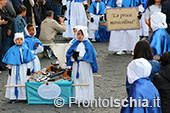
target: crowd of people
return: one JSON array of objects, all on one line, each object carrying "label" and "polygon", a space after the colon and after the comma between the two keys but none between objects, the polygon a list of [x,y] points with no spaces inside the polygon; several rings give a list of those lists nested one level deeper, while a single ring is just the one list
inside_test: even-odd
[{"label": "crowd of people", "polygon": [[[41,70],[41,66],[37,54],[42,52],[45,50],[52,58],[52,52],[48,45],[55,43],[55,38],[58,32],[63,32],[63,38],[74,38],[69,42],[73,45],[68,50],[66,55],[67,61],[67,65],[72,66],[73,70],[73,77],[74,83],[90,83],[89,87],[79,86],[74,89],[74,95],[78,100],[82,101],[86,99],[90,100],[94,100],[94,92],[93,73],[96,73],[98,69],[96,58],[97,53],[96,52],[90,41],[95,41],[100,39],[102,41],[109,41],[108,51],[116,51],[117,56],[118,55],[126,54],[126,51],[132,51],[133,59],[129,64],[127,68],[126,86],[128,95],[128,99],[131,97],[135,99],[139,97],[143,99],[148,99],[150,103],[153,102],[153,97],[160,97],[161,103],[161,107],[150,107],[146,108],[130,107],[122,107],[121,113],[134,113],[139,112],[146,113],[144,112],[153,113],[168,113],[170,104],[169,94],[169,79],[170,49],[170,7],[170,0],[107,0],[109,1],[98,0],[92,1],[88,9],[87,0],[72,0],[68,1],[62,0],[0,0],[0,71],[5,70],[7,66],[9,71],[8,85],[14,85],[23,84],[30,75],[37,71]],[[119,30],[107,31],[107,25],[99,23],[107,21],[106,8],[123,8],[125,7],[138,7],[139,11],[139,18],[141,29]],[[14,87],[12,88],[7,88],[5,97],[11,100],[26,100],[25,89],[23,88]],[[89,23],[87,18],[86,11],[89,15]],[[60,15],[64,15],[66,19],[65,19]],[[149,38],[149,31],[151,35]]]}]

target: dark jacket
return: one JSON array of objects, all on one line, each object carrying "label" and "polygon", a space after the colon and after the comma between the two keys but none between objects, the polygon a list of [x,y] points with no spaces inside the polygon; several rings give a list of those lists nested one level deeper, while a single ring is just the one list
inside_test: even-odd
[{"label": "dark jacket", "polygon": [[24,0],[23,3],[25,7],[26,5],[27,9],[26,16],[32,16],[31,8],[32,6],[30,4],[29,0]]},{"label": "dark jacket", "polygon": [[168,28],[166,29],[170,35],[170,0],[168,0],[162,4],[162,8],[161,13],[162,11],[165,15],[166,13],[167,18],[166,21],[168,25]]},{"label": "dark jacket", "polygon": [[23,4],[22,0],[11,0],[14,8],[16,12],[18,6],[20,5],[24,5]]},{"label": "dark jacket", "polygon": [[7,3],[5,7],[7,11],[8,11],[11,16],[15,18],[16,16],[16,12],[11,1],[12,0],[7,0]]},{"label": "dark jacket", "polygon": [[12,18],[4,7],[2,10],[0,9],[1,20],[5,19],[3,20],[8,21],[8,23],[4,25],[1,25],[2,29],[2,38],[5,39],[6,39],[7,35],[7,31],[10,30],[13,32],[13,27],[14,29],[13,22],[14,21],[13,16]]},{"label": "dark jacket", "polygon": [[157,89],[158,89],[161,99],[161,103],[162,113],[170,113],[170,108],[169,110],[170,106],[170,65],[166,65],[168,66],[164,66],[159,72],[159,73],[156,74],[153,78],[153,82]]}]

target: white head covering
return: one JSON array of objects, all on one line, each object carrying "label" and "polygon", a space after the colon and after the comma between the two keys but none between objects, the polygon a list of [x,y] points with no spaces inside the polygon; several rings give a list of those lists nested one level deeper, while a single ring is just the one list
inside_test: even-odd
[{"label": "white head covering", "polygon": [[[24,29],[27,36],[31,36],[28,31],[27,28],[27,24]],[[33,25],[34,29],[35,32],[33,36],[37,35],[36,34],[36,30],[35,25],[34,27]]]},{"label": "white head covering", "polygon": [[129,82],[131,84],[135,83],[133,82],[141,78],[144,78],[149,77],[149,76],[151,72],[152,67],[150,63],[145,59],[143,58],[138,58],[140,59],[136,59],[130,62],[127,68],[128,83]]},{"label": "white head covering", "polygon": [[87,30],[87,26],[77,26],[77,28],[76,26],[77,30],[75,38],[77,39],[77,34],[79,30],[83,30],[82,31],[84,35],[84,39],[82,40],[88,40],[89,36]]},{"label": "white head covering", "polygon": [[150,19],[151,25],[151,27],[153,31],[154,31],[160,28],[167,28],[166,17],[166,15],[160,12],[154,12],[151,16],[151,21]]},{"label": "white head covering", "polygon": [[15,45],[16,43],[16,41],[15,40],[19,38],[22,38],[24,43],[24,33],[22,32],[20,33],[15,33],[14,40]]}]

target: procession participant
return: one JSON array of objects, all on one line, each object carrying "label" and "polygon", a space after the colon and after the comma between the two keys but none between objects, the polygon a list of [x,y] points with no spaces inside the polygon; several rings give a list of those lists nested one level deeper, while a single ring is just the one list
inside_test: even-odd
[{"label": "procession participant", "polygon": [[[139,29],[129,29],[127,30],[115,30],[111,31],[109,45],[108,50],[111,51],[115,51],[117,55],[127,54],[126,53],[125,51],[132,51],[132,55],[133,53],[133,52],[135,45],[139,40]],[[123,7],[121,8],[126,7],[126,8],[129,7],[137,7],[142,4],[143,4],[143,1],[141,0],[117,0],[116,5],[117,3],[117,7]]]},{"label": "procession participant", "polygon": [[149,28],[145,21],[145,17],[144,13],[146,9],[146,5],[148,0],[144,0],[142,5],[139,5],[142,7],[139,7],[139,14],[138,12],[139,16],[138,17],[140,26],[140,30],[139,34],[140,40],[148,40],[149,36]]},{"label": "procession participant", "polygon": [[163,53],[167,52],[165,51],[170,51],[170,36],[166,30],[167,26],[166,21],[166,15],[160,12],[155,12],[151,15],[150,20],[150,21],[149,25],[153,32],[153,33],[150,38],[150,43],[149,41],[152,51],[152,53],[154,57],[154,59],[159,60]]},{"label": "procession participant", "polygon": [[84,27],[80,27],[82,28],[78,28],[77,31],[76,35],[77,41],[73,43],[73,44],[68,50],[66,56],[67,60],[67,64],[68,66],[72,66],[73,78],[75,84],[89,84],[89,86],[76,86],[74,90],[74,95],[76,99],[79,102],[83,102],[81,101],[87,100],[89,101],[94,99],[94,88],[93,77],[93,73],[96,73],[98,69],[97,64],[96,58],[95,55],[96,55],[94,49],[92,45],[88,40],[88,36],[87,29]]},{"label": "procession participant", "polygon": [[63,22],[66,24],[66,30],[67,31],[63,32],[63,37],[66,38],[74,38],[73,27],[74,27],[78,25],[87,26],[87,16],[85,11],[87,8],[87,0],[68,0],[67,2],[63,2],[63,5],[65,5],[66,3],[67,9],[65,12],[65,17],[69,20]]},{"label": "procession participant", "polygon": [[140,59],[136,59],[130,62],[127,68],[127,72],[128,82],[133,85],[132,86],[130,93],[127,99],[128,100],[123,102],[126,102],[123,104],[128,106],[124,107],[126,106],[122,106],[121,111],[120,113],[163,113],[161,112],[160,101],[160,97],[158,91],[149,78],[148,78],[151,72],[152,67],[150,63],[145,59],[143,58],[138,58]]},{"label": "procession participant", "polygon": [[43,52],[44,48],[43,49],[43,44],[35,37],[36,33],[36,31],[35,27],[31,24],[29,24],[31,23],[27,24],[25,28],[25,32],[27,36],[25,38],[24,44],[28,45],[27,46],[31,51],[34,55],[36,59],[34,61],[33,59],[31,70],[32,75],[33,73],[41,70],[41,65],[38,57],[37,54]]},{"label": "procession participant", "polygon": [[163,0],[148,0],[148,1],[145,13],[145,21],[148,26],[149,24],[149,19],[151,15],[155,12],[161,12],[161,9]]},{"label": "procession participant", "polygon": [[[24,85],[26,81],[30,75],[31,74],[30,71],[31,63],[35,58],[31,51],[27,48],[25,44],[23,44],[24,40],[24,34],[23,32],[21,33],[15,33],[14,41],[15,45],[10,48],[5,55],[2,61],[3,63],[7,64],[8,68],[9,68],[9,72],[8,76],[7,85]],[[26,94],[25,87],[8,87],[6,90],[6,92],[5,97],[10,99],[11,101],[20,100],[26,100]]]},{"label": "procession participant", "polygon": [[[151,72],[149,76],[149,78],[152,82],[153,81],[153,77],[155,74],[155,73],[159,72],[159,71],[161,67],[158,61],[153,60],[153,56],[152,53],[151,48],[148,41],[146,40],[140,40],[140,42],[139,40],[135,46],[133,58],[133,60],[136,59],[140,58],[144,58],[151,64],[152,68]],[[129,93],[131,89],[132,84],[129,83],[126,77],[126,89],[129,96]]]},{"label": "procession participant", "polygon": [[99,25],[99,21],[100,17],[104,16],[102,17],[104,17],[105,11],[106,6],[105,5],[101,0],[97,0],[93,2],[90,6],[88,10],[89,15],[90,14],[89,28],[88,32],[89,30],[89,38],[93,40],[91,41],[96,41],[95,38],[95,32],[96,30],[94,29],[97,29]]}]

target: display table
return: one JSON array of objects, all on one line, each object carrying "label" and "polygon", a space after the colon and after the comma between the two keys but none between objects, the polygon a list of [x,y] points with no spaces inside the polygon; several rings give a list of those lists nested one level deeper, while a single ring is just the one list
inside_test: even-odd
[{"label": "display table", "polygon": [[[39,86],[43,85],[41,84],[45,84],[46,83],[38,82],[30,82],[32,81],[28,82],[25,83],[26,87],[26,91],[28,104],[52,104],[54,103],[54,99],[45,99],[39,96],[41,95],[38,94],[38,90]],[[66,80],[60,80],[62,81],[53,82],[53,83],[58,85],[61,89],[61,94],[58,96],[61,97],[64,99],[65,103],[65,104],[69,104],[69,97],[72,97],[72,86],[73,80],[70,82]]]}]

